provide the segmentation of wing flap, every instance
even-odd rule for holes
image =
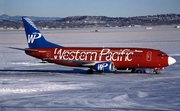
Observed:
[[[43,58],[44,62],[45,61],[51,60],[50,61],[54,60],[58,60],[63,62],[75,64],[83,67],[92,67],[97,63],[99,62],[97,61],[88,61],[74,60],[64,60],[60,59],[48,58]]]

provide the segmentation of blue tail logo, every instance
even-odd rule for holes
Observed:
[[[30,19],[26,17],[22,17],[23,22],[25,30],[27,41],[27,42],[29,46],[29,48],[55,48],[62,47],[62,46],[52,43],[46,40],[44,37],[35,25]]]
[[[28,34],[28,43],[33,43],[35,39],[37,39],[41,38],[42,34],[40,33],[36,33],[36,32],[32,34]]]

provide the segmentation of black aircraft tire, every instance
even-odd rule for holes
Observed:
[[[88,69],[87,72],[87,74],[93,74],[93,70],[92,69]]]

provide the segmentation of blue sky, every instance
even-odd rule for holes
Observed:
[[[33,16],[54,17],[58,17],[77,16],[88,15],[95,16],[99,16],[120,17],[130,17],[134,16],[151,15],[162,14],[173,13],[180,14],[180,0],[0,0],[0,15],[3,14],[7,14],[12,16],[16,15],[25,16]]]

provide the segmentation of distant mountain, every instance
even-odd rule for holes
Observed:
[[[159,15],[149,15],[145,16],[127,17],[115,17],[97,16],[72,16],[64,18],[56,17],[41,17],[29,16],[30,20],[31,18],[37,26],[37,27],[42,28],[53,28],[51,29],[58,28],[82,28],[101,27],[122,27],[126,26],[130,27],[137,26],[146,26],[165,25],[180,25],[180,14],[161,14]],[[4,14],[0,16],[0,29],[9,29],[7,28],[14,29],[21,29],[23,25],[22,26],[21,16],[10,16],[8,15]]]
[[[31,16],[27,16],[30,18],[35,21],[38,20],[59,20],[62,18],[60,17],[41,17]],[[22,16],[11,16],[4,14],[0,16],[0,20],[21,20]]]

